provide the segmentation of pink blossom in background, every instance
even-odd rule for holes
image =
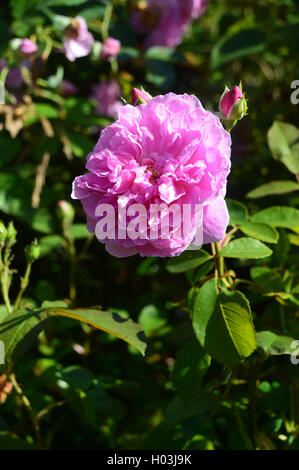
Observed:
[[[208,0],[189,0],[189,3],[191,3],[191,15],[193,19],[197,19],[199,17],[204,13]],[[188,2],[188,0],[187,0],[187,4]]]
[[[164,0],[162,3],[161,0],[148,0],[146,7],[142,6],[142,8],[138,7],[132,11],[131,22],[133,27],[137,34],[141,34],[146,35],[145,43],[145,47],[148,48],[155,46],[160,46],[175,47],[181,43],[184,35],[190,24],[191,20],[197,18],[203,14],[208,0]]]
[[[61,93],[63,96],[68,97],[77,94],[78,90],[78,89],[74,84],[67,80],[62,80],[60,87]]]
[[[94,39],[92,35],[88,30],[86,22],[84,18],[77,16],[79,17],[74,18],[71,23],[65,31],[65,35],[63,39],[64,48],[66,57],[71,61],[75,61],[77,57],[78,58],[86,56],[90,53],[91,48],[94,43]]]
[[[227,212],[224,200],[227,179],[230,169],[231,139],[216,115],[204,109],[199,100],[194,95],[168,93],[154,98],[146,104],[135,107],[128,105],[122,107],[119,111],[119,120],[105,129],[102,133],[93,151],[88,155],[86,167],[88,173],[74,179],[72,198],[80,200],[87,215],[87,228],[93,233],[100,218],[94,215],[99,204],[110,204],[117,213],[119,205],[129,207],[133,204],[142,204],[148,212],[152,204],[177,204],[182,208],[187,204],[193,208],[198,204],[202,205],[204,217],[203,222],[204,242],[217,241],[223,237],[228,221]],[[142,256],[155,256],[166,257],[179,255],[191,244],[198,229],[194,224],[187,235],[176,236],[174,225],[168,239],[153,240],[148,231],[144,234],[146,238],[133,240],[128,236],[124,240],[117,236],[114,240],[101,239],[110,254],[119,257],[125,257],[138,253]],[[148,221],[157,233],[161,233],[163,218]]]
[[[90,97],[99,103],[95,111],[99,114],[103,114],[114,118],[118,118],[118,111],[122,108],[123,104],[119,99],[121,95],[121,90],[120,86],[117,81],[113,80],[104,80],[98,85],[94,85],[92,88],[92,93]]]
[[[109,38],[103,42],[101,50],[101,58],[105,60],[110,59],[118,55],[121,45],[120,41],[111,37]]]
[[[20,51],[23,55],[28,56],[29,56],[36,53],[38,50],[38,48],[37,44],[29,39],[23,39],[20,46]]]

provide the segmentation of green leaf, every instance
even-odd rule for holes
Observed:
[[[265,35],[258,29],[247,29],[223,37],[215,46],[212,51],[211,58],[211,64],[214,69],[223,65],[253,54],[258,54],[264,50],[265,46]]]
[[[195,333],[201,345],[204,346],[205,344],[207,326],[216,308],[217,300],[218,297],[217,282],[215,278],[213,278],[203,284],[198,293],[193,301],[193,310],[192,314],[193,326]]]
[[[257,259],[266,257],[272,255],[272,250],[258,240],[250,238],[244,237],[232,241],[225,246],[221,251],[221,256],[232,258],[249,259]]]
[[[228,198],[226,198],[225,201],[226,202],[230,218],[229,223],[231,225],[238,225],[246,223],[246,222],[248,218],[248,212],[246,206],[239,202]]]
[[[59,235],[49,235],[47,236],[42,237],[39,239],[40,253],[40,257],[45,256],[54,250],[62,246],[63,241],[63,237]]]
[[[22,357],[27,350],[28,350],[44,327],[46,319],[46,313],[42,310],[28,310],[24,309],[13,312],[4,317],[0,324],[0,341],[4,342],[5,354],[5,365],[0,366],[0,370],[13,367],[17,360]]]
[[[178,397],[184,402],[190,403],[198,400],[201,389],[202,380],[210,365],[211,359],[209,355],[205,353],[200,345],[196,340],[192,340],[184,346],[184,347],[179,353],[175,362],[172,378]]]
[[[256,340],[249,302],[243,294],[237,291],[217,293],[217,284],[214,278],[203,285],[194,304],[193,321],[193,327],[196,335],[199,341],[209,354],[219,362],[233,364],[241,361],[252,354],[256,347]]]
[[[177,257],[171,258],[167,263],[166,269],[172,273],[180,273],[196,268],[204,263],[210,259],[211,259],[211,255],[209,255],[206,251],[202,250],[194,250],[186,251]]]
[[[262,331],[257,333],[257,343],[258,347],[262,348],[267,354],[272,355],[285,355],[283,354],[289,355],[295,352],[295,348],[291,346],[295,339],[288,337],[284,336],[280,336],[270,331]]]
[[[299,210],[291,207],[283,206],[275,206],[263,210],[255,214],[251,218],[251,222],[260,222],[265,223],[272,226],[279,227],[289,228],[294,227],[299,227]]]
[[[246,197],[253,199],[268,196],[284,194],[299,190],[299,184],[294,181],[281,180],[283,181],[273,181],[269,183],[264,184],[258,187],[247,193]]]
[[[85,323],[89,324],[96,328],[116,336],[130,344],[138,350],[144,355],[146,348],[146,341],[144,333],[139,325],[130,319],[123,318],[116,313],[102,311],[95,309],[73,309],[51,308],[47,310],[47,314],[67,317]]]
[[[138,318],[138,322],[147,334],[148,333],[152,331],[157,330],[166,324],[167,320],[161,316],[160,317],[160,313],[158,309],[155,305],[146,305],[141,311]]]
[[[62,6],[69,7],[78,6],[87,2],[87,0],[47,0],[44,2],[45,6]]]
[[[175,49],[168,47],[159,46],[155,46],[148,49],[145,54],[145,58],[154,60],[170,62],[177,61],[184,61],[185,59],[183,55]]]
[[[251,278],[256,285],[260,288],[264,289],[268,292],[280,292],[284,290],[283,282],[277,270],[261,266],[256,266],[251,268],[250,272]]]
[[[86,156],[92,149],[93,145],[93,142],[89,138],[82,134],[68,130],[67,129],[66,134],[68,138],[71,150],[74,156],[81,158]]]
[[[0,162],[0,168],[4,167],[12,160],[17,156],[20,150],[22,145],[20,140],[11,138],[3,135],[1,135],[0,138],[0,153],[1,157]]]
[[[249,222],[245,224],[240,226],[240,230],[245,234],[249,236],[260,240],[265,242],[272,243],[277,243],[278,239],[279,239],[279,235],[276,229],[275,228],[263,223],[253,222]]]
[[[173,64],[169,62],[157,60],[151,60],[147,59],[145,61],[146,71],[147,69],[146,77],[146,81],[154,85],[162,90],[168,90],[174,85],[176,78],[175,70]]]
[[[73,366],[69,366],[60,370],[55,373],[56,377],[61,381],[65,382],[68,385],[66,386],[74,389],[87,390],[92,386],[93,382],[94,376],[91,371],[85,368],[80,366],[75,365]],[[66,387],[61,387],[64,388]]]
[[[30,225],[36,230],[45,233],[53,232],[53,219],[47,208],[31,209],[31,197],[33,185],[28,179],[21,177],[12,173],[0,173],[0,210],[9,215],[18,217]]]
[[[36,103],[34,106],[34,111],[33,116],[28,116],[26,120],[26,117],[24,121],[24,126],[28,126],[33,124],[36,122],[38,122],[41,117],[44,117],[48,119],[55,119],[59,118],[59,114],[58,109],[57,109],[53,106],[47,103]]]
[[[72,234],[75,240],[76,239],[84,239],[91,235],[90,234],[87,229],[86,226],[86,224],[73,224],[72,229]]]
[[[268,144],[270,148],[272,155],[274,159],[282,162],[292,174],[299,174],[299,129],[292,125],[283,122],[275,121],[274,122],[267,135]]]

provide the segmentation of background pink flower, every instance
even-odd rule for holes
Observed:
[[[203,14],[207,0],[165,0],[162,2],[159,0],[148,0],[146,9],[142,10],[138,9],[133,11],[131,18],[132,25],[136,32],[140,34],[146,34],[145,47],[149,48],[153,46],[163,46],[174,47],[180,44],[185,33],[192,19],[197,18]]]
[[[101,56],[104,60],[112,58],[118,55],[121,45],[120,41],[111,37],[109,38],[103,42],[101,50]]]
[[[88,30],[86,22],[84,18],[77,16],[79,17],[74,18],[71,23],[66,30],[63,42],[66,56],[68,60],[73,61],[77,58],[83,57],[88,55],[94,42],[94,39],[92,35]]]
[[[97,113],[106,115],[114,118],[118,118],[118,111],[122,108],[123,104],[119,99],[121,95],[121,90],[120,86],[117,81],[113,80],[106,80],[97,85],[92,86],[92,93],[90,97],[95,100],[99,103],[96,109]]]
[[[87,216],[88,231],[93,232],[99,219],[95,215],[96,206],[104,203],[112,205],[117,213],[118,204],[128,207],[136,203],[144,205],[149,213],[150,204],[177,204],[183,209],[183,204],[190,204],[193,210],[196,204],[202,204],[204,208],[204,232],[206,241],[216,241],[222,237],[227,224],[225,204],[223,198],[225,194],[227,177],[230,169],[231,138],[221,124],[218,117],[203,108],[199,100],[194,96],[169,94],[162,96],[157,96],[148,103],[135,107],[128,105],[119,109],[119,120],[105,129],[94,149],[87,157],[87,174],[76,178],[73,184],[73,198],[80,199]],[[193,223],[191,231],[186,235],[177,236],[173,227],[168,239],[153,240],[147,230],[146,239],[100,240],[105,244],[108,252],[120,258],[138,253],[144,256],[158,256],[165,257],[178,255],[190,245],[198,228]],[[163,219],[150,220],[160,234]],[[204,206],[215,204],[210,210]]]
[[[27,39],[23,39],[20,46],[20,52],[24,55],[26,56],[34,54],[38,51],[38,47],[37,44],[29,39],[25,38]]]

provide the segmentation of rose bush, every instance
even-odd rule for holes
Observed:
[[[236,449],[298,449],[298,364],[299,246],[297,56],[299,13],[297,2],[275,0],[268,2],[213,0],[147,0],[12,0],[0,3],[0,431],[0,449],[103,449],[116,456],[124,449],[191,452],[195,450]],[[127,228],[127,238],[104,239],[105,225],[114,221],[116,229]],[[135,202],[145,211],[140,219],[131,211],[123,224],[122,208],[136,210]],[[151,220],[151,203],[162,203],[164,212]],[[191,226],[184,218],[183,206],[191,208]],[[106,201],[107,214],[99,212]],[[176,205],[173,214],[166,211]]]

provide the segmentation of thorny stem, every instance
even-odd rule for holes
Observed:
[[[216,250],[215,243],[211,243],[211,247],[213,259],[214,264],[215,268],[215,277],[217,280],[218,276],[218,268],[216,256],[217,256]]]
[[[215,267],[215,278],[217,279],[218,277],[222,280],[225,285],[225,286],[229,288],[232,284],[226,279],[224,271],[224,258],[220,255],[221,249],[220,242],[215,242],[217,243],[211,243],[212,251],[213,258]]]
[[[15,375],[13,372],[10,376],[10,379],[17,394],[21,399],[23,404],[26,409],[30,419],[31,420],[35,435],[36,441],[37,444],[39,449],[42,449],[42,442],[39,425],[38,421],[31,406],[30,402],[27,396],[24,394],[22,389],[17,382]]]
[[[215,243],[216,255],[217,253],[218,267],[219,276],[221,279],[224,275],[224,259],[220,254],[221,249],[218,242]]]
[[[69,297],[72,303],[74,303],[76,299],[76,276],[77,258],[76,249],[74,240],[70,225],[66,227],[64,229],[64,236],[66,240],[70,261],[70,267],[69,290]]]

